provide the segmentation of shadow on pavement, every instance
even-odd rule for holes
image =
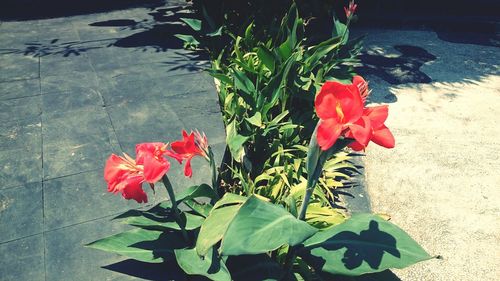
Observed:
[[[101,267],[109,270],[123,274],[139,278],[146,280],[152,280],[156,281],[167,280],[183,281],[186,280],[185,276],[183,272],[177,265],[175,261],[160,263],[146,263],[138,261],[132,259],[128,259],[123,261],[105,266]]]
[[[363,75],[370,74],[378,76],[382,79],[391,84],[420,83],[429,83],[433,80],[419,69],[425,63],[436,60],[436,57],[420,47],[408,45],[397,45],[393,48],[402,54],[397,57],[390,57],[370,52],[365,52],[360,56],[363,66],[358,71]]]
[[[95,0],[81,1],[79,0],[70,2],[62,0],[46,0],[42,1],[32,0],[4,0],[0,5],[0,21],[12,21],[31,20],[52,18],[106,12],[131,8],[140,7],[153,7],[162,5],[166,3],[179,4],[184,2],[179,0],[175,1],[155,0],[113,0],[99,1]]]
[[[172,8],[153,9],[151,13],[155,19],[145,19],[141,21],[137,21],[132,19],[121,19],[96,22],[89,24],[97,29],[100,27],[117,27],[121,30],[138,30],[138,32],[125,37],[97,39],[96,40],[70,41],[64,41],[58,38],[41,38],[51,40],[47,42],[40,40],[32,42],[25,42],[25,49],[18,49],[12,48],[4,49],[0,49],[0,54],[22,54],[26,56],[42,57],[47,55],[78,56],[90,50],[110,47],[133,48],[143,49],[143,51],[150,50],[157,52],[164,52],[170,49],[183,49],[182,41],[173,36],[178,33],[187,34],[191,30],[181,23],[180,19],[184,14],[181,7],[170,7]],[[161,12],[162,16],[158,16]]]

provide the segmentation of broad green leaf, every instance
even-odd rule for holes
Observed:
[[[128,210],[128,211],[113,218],[113,220],[127,219],[127,218],[140,216],[144,213],[146,212],[154,214],[158,216],[163,216],[167,215],[170,211],[171,206],[172,206],[170,201],[164,201],[145,211],[139,210]]]
[[[204,257],[200,257],[195,249],[175,249],[175,256],[178,264],[184,272],[190,275],[199,275],[207,277],[211,280],[218,281],[232,281],[229,271],[223,261],[217,256],[217,252],[211,248],[208,253]]]
[[[370,214],[358,214],[353,216],[344,223],[338,225],[316,234],[304,242],[304,247],[299,252],[306,262],[317,270],[334,274],[354,276],[382,271],[391,268],[403,268],[418,262],[431,259],[430,255],[400,228],[376,215]]]
[[[153,207],[149,209],[144,211],[142,210],[130,210],[113,218],[113,220],[118,219],[129,219],[129,218],[141,216],[146,213],[157,217],[165,217],[169,215],[171,211],[171,206],[172,206],[170,201],[163,201]]]
[[[206,34],[207,36],[212,37],[218,36],[222,35],[223,26],[220,26],[220,27],[212,32]]]
[[[191,199],[192,200],[185,200],[183,203],[187,205],[190,208],[196,213],[204,217],[207,217],[209,213],[213,206],[207,203],[203,203],[203,204]]]
[[[346,44],[349,36],[349,30],[348,30],[346,25],[338,20],[339,19],[334,19],[334,27],[332,31],[332,37],[343,37],[341,44]]]
[[[223,238],[221,246],[221,253],[228,256],[233,255],[259,254],[274,250],[285,244],[294,246],[299,244],[317,232],[317,229],[294,217],[290,213],[278,206],[268,202],[261,200],[252,195],[241,207],[234,218],[231,222]]]
[[[324,42],[323,42],[315,48],[313,50],[315,51],[305,60],[305,64],[309,67],[312,68],[317,65],[316,64],[320,62],[320,60],[334,50],[339,48],[340,46],[340,42],[338,42],[338,38],[332,38],[328,40]]]
[[[265,254],[258,255],[254,255],[232,256],[228,258],[226,264],[232,274],[233,280],[244,281],[248,281],[279,280],[283,275],[283,270],[282,266]]]
[[[226,193],[220,200],[216,202],[213,208],[214,209],[216,209],[226,205],[242,204],[249,198],[244,196],[243,196],[232,193]]]
[[[235,86],[239,89],[250,95],[254,95],[255,91],[255,87],[251,80],[245,75],[245,73],[234,69]]]
[[[214,190],[209,185],[205,184],[200,184],[202,185],[192,186],[180,192],[180,193],[176,195],[176,201],[179,203],[188,200],[200,197],[204,197],[212,199],[215,199],[217,196]]]
[[[264,64],[273,74],[275,70],[275,58],[272,52],[270,51],[266,48],[262,46],[258,48],[257,53],[258,58],[262,61],[263,65]]]
[[[231,84],[234,82],[226,75],[221,73],[210,71],[209,74],[216,79],[217,79],[226,84],[232,85]]]
[[[199,255],[203,256],[207,255],[208,251],[216,244],[222,239],[223,235],[226,231],[229,224],[234,217],[241,206],[240,204],[236,205],[232,205],[212,210],[209,215],[205,220],[202,225],[196,243],[196,250]]]
[[[249,123],[259,128],[263,126],[262,121],[262,116],[260,112],[255,112],[257,113],[253,116],[249,118],[245,118]]]
[[[180,232],[168,232],[142,229],[138,228],[101,239],[86,245],[88,247],[118,254],[137,260],[149,263],[160,263],[173,258],[173,252],[175,249],[184,248],[186,245]]]
[[[228,146],[232,156],[235,161],[240,162],[241,162],[242,157],[244,152],[244,148],[243,145],[249,138],[249,137],[238,134],[236,127],[236,120],[233,120],[226,128],[226,142]]]
[[[292,49],[290,45],[291,45],[290,38],[289,38],[279,46],[277,50],[282,59],[282,60],[286,60],[290,57],[292,53]]]
[[[168,200],[160,203],[147,211],[135,210],[130,210],[114,218],[115,219],[123,219],[124,223],[138,227],[157,230],[165,230],[167,229],[180,230],[181,226],[176,222],[171,209],[171,204]],[[182,219],[182,223],[187,230],[192,230],[200,227],[204,219],[204,217],[185,212],[181,214]]]
[[[180,39],[186,43],[190,45],[197,46],[201,43],[195,39],[192,35],[179,34],[175,34],[174,36]]]
[[[189,18],[179,18],[184,22],[190,27],[194,30],[196,31],[200,31],[202,26],[202,21],[197,19]]]
[[[170,229],[177,230],[181,230],[181,226],[177,223],[174,217],[173,213],[169,213],[167,217],[159,217],[149,213],[143,213],[141,216],[131,217],[125,220],[126,223],[137,227],[152,229],[161,230]],[[203,224],[204,218],[200,216],[191,214],[184,211],[181,215],[183,222],[185,230],[191,230],[199,228]]]

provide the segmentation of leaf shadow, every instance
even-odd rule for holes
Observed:
[[[152,280],[156,281],[165,280],[184,281],[187,280],[185,275],[175,262],[154,263],[146,263],[131,259],[126,260],[104,266],[102,268],[123,274],[139,278],[146,280]]]
[[[383,255],[387,253],[398,258],[402,255],[396,248],[396,241],[395,237],[379,229],[378,222],[372,220],[369,224],[369,229],[361,231],[359,235],[350,231],[343,231],[335,235],[328,239],[328,243],[323,243],[316,247],[321,247],[328,251],[335,251],[345,248],[346,250],[344,253],[341,261],[347,269],[352,270],[358,268],[365,262],[373,270],[378,270],[382,260]],[[320,257],[317,257],[306,253],[307,259],[318,268],[322,268],[326,264],[326,260]],[[375,247],[364,247],[368,244],[376,244],[381,246]],[[349,241],[357,241],[357,243],[352,243]],[[310,252],[313,247],[306,250]]]

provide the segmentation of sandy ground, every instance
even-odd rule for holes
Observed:
[[[394,103],[389,104],[390,114],[386,124],[396,137],[396,147],[390,150],[371,144],[365,158],[367,186],[374,212],[389,213],[392,217],[392,221],[405,230],[432,255],[442,255],[443,259],[424,262],[403,270],[395,270],[396,275],[403,280],[500,280],[500,77],[498,73],[499,49],[495,47],[453,43],[440,41],[434,32],[384,31],[371,31],[367,39],[368,48],[376,49],[380,52],[396,53],[391,46],[403,43],[422,47],[438,58],[419,69],[432,78],[433,82],[426,84],[411,83],[392,85],[375,76],[369,75],[375,99],[392,94]]]

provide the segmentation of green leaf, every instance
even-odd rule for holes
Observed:
[[[222,239],[223,235],[226,231],[229,224],[236,214],[241,206],[242,205],[232,205],[224,207],[217,209],[213,209],[209,215],[205,220],[202,225],[196,243],[196,250],[199,255],[204,256],[207,254],[210,249]]]
[[[221,36],[222,34],[223,26],[220,26],[220,27],[212,32],[206,34],[206,36],[212,37]]]
[[[367,214],[352,215],[346,222],[316,234],[304,242],[304,247],[298,252],[309,264],[317,270],[334,274],[354,276],[382,271],[391,268],[403,268],[418,262],[433,258],[427,252],[402,230],[393,224],[384,220],[377,215]]]
[[[305,63],[312,71],[312,68],[317,65],[316,64],[320,62],[320,60],[334,50],[339,48],[341,43],[339,42],[340,38],[336,37],[335,38],[331,38],[317,45],[313,48],[312,48],[307,52],[311,54],[305,59]]]
[[[231,85],[233,82],[227,75],[220,73],[212,71],[210,71],[209,74],[216,79],[220,80],[223,83]]]
[[[262,116],[260,112],[255,112],[257,113],[253,116],[249,118],[245,118],[249,123],[259,128],[263,126],[262,121]]]
[[[180,20],[181,20],[187,24],[190,27],[194,30],[196,31],[200,31],[202,26],[202,21],[197,19],[187,18],[180,18]]]
[[[340,37],[344,36],[342,41],[341,44],[346,44],[349,36],[349,31],[347,28],[347,26],[338,20],[336,19],[334,19],[334,27],[332,31],[332,37]]]
[[[173,252],[175,249],[184,248],[186,245],[180,232],[167,232],[151,230],[147,230],[138,228],[101,239],[86,245],[88,247],[118,254],[137,260],[149,263],[160,263],[173,258]]]
[[[223,238],[221,246],[221,253],[224,255],[240,255],[265,253],[276,249],[283,245],[287,244],[293,246],[298,245],[318,231],[317,229],[294,217],[290,213],[278,206],[268,202],[261,200],[252,195],[241,207],[234,218],[231,222]]]
[[[322,206],[318,203],[312,203],[308,205],[306,216],[306,220],[309,224],[314,226],[318,228],[325,228],[330,227],[333,225],[337,225],[344,222],[347,218],[341,212],[328,206]]]
[[[261,254],[259,255],[254,255],[232,256],[228,258],[226,264],[230,271],[234,280],[243,281],[247,281],[280,280],[283,275],[283,270],[282,266],[272,259],[266,254]]]
[[[217,255],[216,251],[211,248],[206,256],[203,257],[203,258],[198,255],[195,249],[175,249],[175,256],[178,264],[184,272],[190,275],[199,275],[207,277],[211,280],[218,281],[232,281],[229,271],[224,263]]]
[[[232,193],[226,193],[220,200],[216,202],[213,208],[216,209],[227,205],[242,204],[249,198],[244,196],[243,196]]]
[[[143,228],[161,230],[170,229],[177,230],[181,230],[181,226],[177,223],[172,212],[166,217],[157,217],[152,214],[144,213],[141,216],[131,217],[125,220],[126,223],[130,225]],[[199,228],[203,224],[204,218],[200,216],[191,214],[186,212],[181,213],[181,218],[183,221],[185,230],[191,230]]]
[[[291,44],[290,39],[289,37],[288,39],[279,46],[277,50],[283,61],[284,60],[288,59],[291,55],[292,53],[292,49],[290,45]]]
[[[179,34],[175,34],[174,36],[180,39],[189,45],[193,46],[197,46],[201,43],[195,39],[192,35]]]
[[[235,86],[246,93],[252,95],[256,92],[255,87],[251,80],[242,72],[234,69]]]
[[[235,118],[226,128],[226,142],[228,146],[232,156],[235,161],[240,162],[241,162],[242,157],[244,152],[244,148],[243,145],[249,138],[249,137],[238,134],[236,127],[236,120]]]
[[[270,51],[266,48],[262,46],[260,46],[259,48],[258,46],[257,55],[258,57],[262,62],[270,71],[274,73],[275,69],[275,58],[272,52]]]
[[[112,219],[129,219],[129,218],[141,216],[146,213],[155,216],[159,217],[163,217],[168,216],[171,211],[171,206],[172,206],[170,201],[164,201],[145,211],[141,210],[130,210],[124,213],[119,215]]]
[[[181,228],[175,219],[171,209],[171,202],[167,201],[158,204],[152,208],[146,211],[136,210],[130,210],[114,218],[115,219],[122,219],[126,223],[138,227],[156,230],[165,230],[167,229],[180,230]],[[184,226],[188,230],[196,229],[200,227],[205,217],[198,216],[190,213],[185,212],[181,214]]]
[[[178,194],[176,195],[176,199],[178,203],[188,200],[200,197],[204,197],[212,199],[218,198],[214,191],[209,185],[205,184],[200,184],[202,185],[192,186],[182,191]]]
[[[204,217],[207,217],[209,213],[213,206],[207,203],[202,204],[196,201],[191,199],[192,200],[185,200],[183,203],[187,205],[190,208],[196,213]]]

